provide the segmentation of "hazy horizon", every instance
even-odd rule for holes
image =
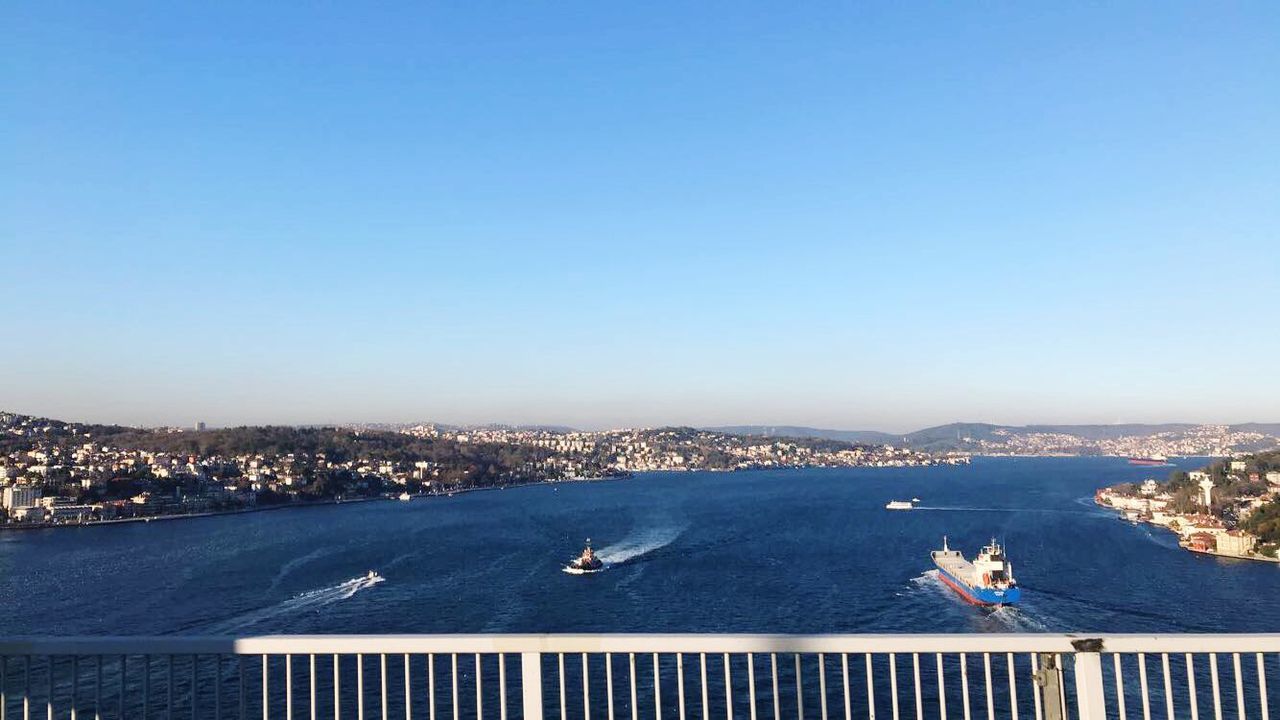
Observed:
[[[852,426],[825,425],[800,422],[709,422],[705,423],[665,422],[586,426],[552,421],[529,421],[513,422],[497,420],[458,422],[436,418],[339,420],[326,420],[311,422],[268,421],[264,422],[214,422],[201,418],[160,422],[128,422],[106,418],[69,417],[0,406],[0,411],[70,422],[112,424],[133,427],[190,427],[202,421],[211,429],[261,425],[296,426],[401,425],[430,424],[465,427],[480,426],[566,427],[582,431],[596,431],[641,428],[674,427],[720,428],[731,427],[759,427],[770,428],[793,427],[842,432],[878,432],[888,434],[903,434],[956,423],[1020,427],[1035,426],[1072,426],[1141,424],[1146,425],[1217,425],[1280,424],[1280,420],[1250,419],[1218,422],[1190,420],[1128,420],[1109,422],[1079,422],[1057,421],[1004,422],[978,419],[954,419],[912,427],[887,427],[871,424]]]
[[[1277,3],[969,7],[901,4],[779,6],[755,2],[489,5],[226,3],[199,5],[71,2],[4,5],[7,112],[0,114],[0,255],[5,261],[0,407],[53,418],[147,425],[299,424],[419,421],[608,427],[765,424],[905,432],[971,417],[999,424],[1265,420],[1279,412],[1280,306],[1280,47]]]

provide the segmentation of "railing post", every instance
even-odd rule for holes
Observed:
[[[1040,688],[1043,701],[1044,720],[1064,720],[1063,705],[1061,698],[1062,670],[1057,666],[1055,654],[1042,652],[1039,656],[1039,669],[1034,676],[1035,683]],[[945,698],[945,694],[940,694],[940,700]],[[1040,709],[1038,705],[1037,715]]]
[[[521,657],[521,676],[523,703],[523,714],[524,720],[543,720],[543,709],[541,661],[539,652],[522,652]]]
[[[1073,645],[1077,651],[1074,656],[1075,664],[1075,686],[1079,720],[1106,720],[1105,701],[1103,685],[1103,675],[1101,659],[1102,643],[1101,639],[1074,640]]]

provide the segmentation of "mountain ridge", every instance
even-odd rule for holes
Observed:
[[[1280,442],[1280,423],[1251,422],[1225,425],[1189,423],[1050,424],[1010,425],[974,422],[954,422],[900,434],[894,434],[871,430],[843,430],[790,425],[746,425],[712,426],[703,429],[727,433],[773,437],[805,437],[906,446],[913,449],[938,451],[953,450],[971,451],[982,447],[984,443],[1001,443],[1011,436],[1036,436],[1059,435],[1075,438],[1086,444],[1120,440],[1126,438],[1149,438],[1164,434],[1187,434],[1203,428],[1226,428],[1228,433],[1258,433]]]

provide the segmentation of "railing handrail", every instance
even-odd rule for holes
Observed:
[[[448,634],[327,635],[207,636],[30,636],[0,637],[0,655],[225,654],[252,655],[382,653],[682,653],[1007,653],[1145,652],[1154,653],[1217,652],[1280,652],[1280,633],[1256,634],[1106,634],[1096,633],[976,634]]]

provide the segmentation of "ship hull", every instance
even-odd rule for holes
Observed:
[[[589,564],[584,564],[575,560],[562,569],[565,573],[579,575],[598,573],[605,569],[605,564],[601,561],[597,560],[596,562]]]
[[[961,580],[940,565],[938,569],[940,579],[969,603],[981,606],[997,606],[1013,604],[1020,600],[1020,588],[1014,587],[1002,590],[994,588],[975,587]]]
[[[1129,458],[1128,463],[1132,465],[1160,467],[1169,465],[1168,460],[1163,460],[1151,458]]]

